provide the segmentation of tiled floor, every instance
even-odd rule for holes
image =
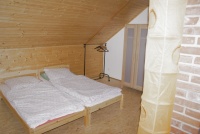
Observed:
[[[89,127],[84,127],[83,118],[76,120],[48,132],[45,133],[48,134],[136,134],[139,120],[140,110],[140,106],[141,96],[142,92],[132,89],[124,87],[123,89],[124,99],[124,106],[123,110],[119,110],[119,103],[116,103],[93,113],[92,114],[91,126]],[[0,101],[0,133],[3,134],[26,134],[28,133],[23,126],[18,120],[11,112],[8,107],[7,107],[3,101]],[[106,78],[102,80],[99,80],[104,83],[106,83],[110,85],[120,87],[120,81],[112,79],[111,79],[110,83],[109,81],[108,83]]]

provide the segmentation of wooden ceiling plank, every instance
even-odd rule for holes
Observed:
[[[76,45],[80,45],[90,40],[92,43],[96,43],[103,42],[117,31],[123,25],[127,22],[127,18],[131,18],[131,13],[122,12],[122,7],[129,1],[127,0],[83,0],[79,1],[71,0],[33,0],[29,1],[25,0],[7,0],[5,1],[0,1],[0,48],[15,48],[46,46]],[[128,0],[131,2],[132,6],[135,1],[141,9],[141,5],[145,3],[144,0]],[[132,8],[129,6],[125,6],[125,7]]]

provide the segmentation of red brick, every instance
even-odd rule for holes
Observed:
[[[192,101],[196,102],[200,104],[200,93],[190,92],[188,92],[187,98]],[[199,90],[200,90],[200,89],[199,88]]]
[[[194,61],[194,64],[199,64],[200,66],[200,57],[196,57]]]
[[[199,19],[199,17],[185,17],[184,24],[187,25],[193,25],[197,24],[197,23]]]
[[[188,54],[196,55],[200,55],[200,48],[196,47],[186,47],[182,46],[181,49],[181,53]]]
[[[179,112],[183,113],[184,108],[178,105],[174,104],[174,106],[173,110]]]
[[[192,63],[192,61],[193,57],[189,56],[185,56],[181,55],[180,56],[179,62],[188,63]]]
[[[197,110],[200,110],[200,104],[195,102],[192,102],[188,100],[176,97],[175,98],[175,104],[178,104],[183,106],[189,108]]]
[[[200,67],[188,65],[182,64],[180,62],[179,67],[180,71],[191,73],[193,74],[200,75]]]
[[[193,134],[198,134],[199,129],[195,128],[185,124],[183,124],[182,129]]]
[[[200,119],[200,111],[197,112],[193,110],[186,108],[185,113],[187,115],[197,119]]]
[[[176,91],[176,96],[185,97],[186,97],[186,95],[187,91],[180,89],[177,88]]]
[[[191,125],[197,127],[199,127],[200,122],[191,118],[185,116],[177,113],[173,112],[172,116],[173,118],[183,122]]]
[[[182,126],[181,122],[173,119],[171,121],[171,125],[178,127],[176,128],[181,128],[181,124]]]
[[[187,6],[188,5],[195,5],[200,4],[200,0],[188,0]]]
[[[191,77],[191,82],[198,84],[200,84],[200,77],[194,76]]]
[[[185,44],[194,44],[195,40],[195,38],[193,37],[184,37],[186,36],[182,37],[182,43]]]
[[[190,7],[186,8],[186,15],[200,15],[200,6],[196,7]]]
[[[189,81],[189,75],[185,74],[183,74],[179,73],[178,75],[178,79],[181,80],[185,81]]]
[[[184,27],[183,30],[183,34],[193,35],[197,35],[200,34],[200,28],[198,27]]]
[[[199,92],[200,90],[200,85],[198,85],[190,83],[186,83],[178,81],[177,82],[176,86],[177,84],[177,88],[179,88],[193,92]]]
[[[186,134],[188,133],[184,132],[183,131],[172,126],[171,127],[171,132],[175,134]]]

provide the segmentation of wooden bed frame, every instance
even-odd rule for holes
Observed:
[[[90,125],[91,123],[91,113],[101,109],[117,102],[120,102],[120,109],[123,109],[123,94],[118,96],[103,102],[95,105],[91,107],[85,107],[87,115],[88,121],[87,119],[86,125]]]
[[[117,102],[120,102],[120,109],[123,109],[123,94],[118,96],[103,102],[90,107],[86,107],[85,105],[86,113],[86,115],[87,119],[85,120],[86,126],[89,126],[91,123],[91,113],[103,108],[108,106]],[[46,68],[70,68],[70,66],[68,65],[53,65],[55,66],[51,66],[45,67]],[[41,69],[39,69],[38,72],[40,78],[41,78],[40,74],[44,72],[44,68],[43,68]]]
[[[29,127],[28,125],[21,117],[12,106],[7,99],[3,94],[1,90],[0,91],[0,95],[4,101],[14,114],[26,128],[27,129],[28,129],[29,134],[40,134],[48,131],[58,127],[72,121],[82,117],[84,117],[84,124],[87,125],[88,119],[86,110],[85,110],[71,114],[65,116],[60,118],[58,118],[43,124],[35,128],[34,129]],[[16,77],[20,76],[24,76],[29,75],[38,77],[38,70],[22,70],[24,71],[7,72],[4,73],[0,75],[0,83],[1,83],[7,79]]]

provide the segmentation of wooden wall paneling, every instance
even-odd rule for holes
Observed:
[[[0,49],[0,54],[1,52],[0,59],[0,67],[1,71],[10,70],[15,70],[30,69],[34,69],[50,65],[63,64],[70,64],[72,71],[78,74],[83,74],[83,49],[82,45],[76,46],[68,46],[50,47],[46,47],[30,48],[10,49]]]
[[[2,37],[0,40],[0,48],[15,48],[28,47],[49,46],[72,45],[79,45],[85,43],[97,31],[122,7],[127,3],[127,0],[118,0],[86,1],[79,1],[69,0],[65,1],[61,0],[59,1],[55,0],[45,1],[34,0],[32,1],[26,1],[20,0],[16,1],[10,0],[0,1],[0,36]]]
[[[144,0],[140,1],[132,0],[127,4],[127,0],[112,0],[108,1],[104,0],[100,1],[75,1],[71,0],[59,2],[55,0],[49,1],[24,1],[20,0],[16,1],[9,0],[5,1],[0,1],[0,17],[1,21],[0,26],[0,34],[2,38],[1,41],[0,47],[5,48],[22,47],[45,46],[72,45],[76,45],[84,43],[95,36],[94,40],[99,43],[100,42],[104,43],[113,35],[123,27],[125,23],[126,23],[136,16],[139,12],[143,10],[146,6],[148,2]],[[128,5],[122,10],[121,12],[121,8],[125,6],[123,5]],[[101,40],[97,39],[96,36],[101,38]]]
[[[83,45],[73,45],[71,46],[67,45],[69,46],[48,47],[27,48],[11,49],[0,49],[0,73],[7,71],[13,71],[27,69],[35,69],[47,66],[54,65],[65,64],[69,64],[70,66],[71,71],[75,73],[76,74],[83,74],[84,64],[84,50]],[[97,46],[88,46],[87,49],[86,70],[87,76],[91,77],[96,76],[102,71],[103,63],[102,53],[97,52],[97,51],[93,48]]]
[[[103,53],[101,52],[99,52],[95,49],[93,49],[99,45],[87,45],[86,48],[86,76],[90,77],[90,78],[94,77],[98,77],[99,76],[99,72],[100,74],[103,70]]]
[[[97,44],[104,43],[113,35],[117,32],[127,23],[143,10],[143,9],[147,7],[148,0],[139,0],[141,1],[133,0],[128,1],[126,0],[103,0],[99,1],[91,0],[84,1],[64,0],[50,0],[46,1],[34,0],[31,1],[17,0],[18,1],[10,0],[0,1],[0,71],[11,70],[16,70],[32,68],[37,68],[49,65],[64,64],[62,63],[70,64],[72,71],[78,74],[83,74],[83,48],[82,44],[86,43],[88,44]],[[102,71],[103,63],[103,55],[93,50],[92,46],[87,48],[87,67],[86,74],[90,77],[97,76]],[[94,42],[92,43],[87,43],[88,42]]]

